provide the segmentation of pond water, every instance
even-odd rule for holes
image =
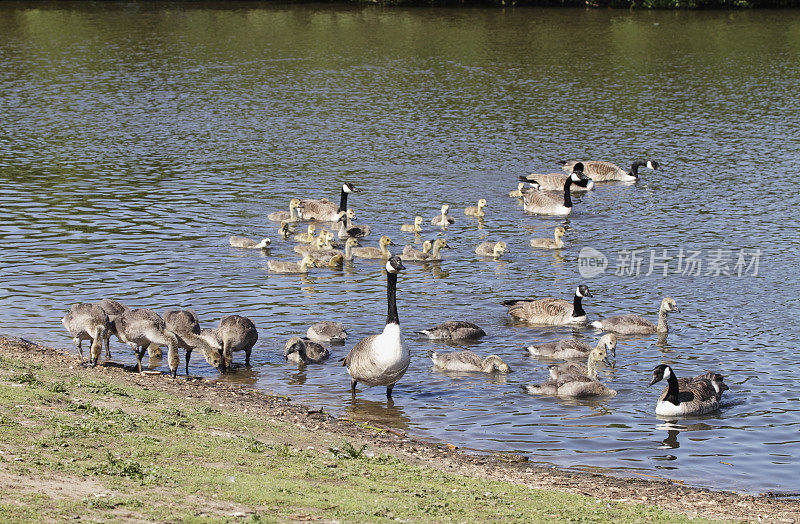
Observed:
[[[378,422],[475,450],[520,452],[541,463],[681,480],[694,485],[754,492],[800,492],[800,399],[797,392],[798,270],[797,192],[788,190],[800,159],[800,11],[740,12],[652,12],[554,9],[450,10],[191,3],[61,4],[3,2],[0,16],[0,331],[67,349],[72,345],[59,320],[70,303],[114,297],[133,307],[193,307],[208,328],[231,312],[251,317],[260,330],[251,369],[240,368],[220,380],[244,383],[358,420]],[[275,275],[266,270],[267,258],[295,259],[291,242],[280,240],[266,214],[286,206],[290,196],[336,197],[344,179],[362,189],[349,203],[374,232],[365,245],[388,233],[399,248],[415,239],[398,228],[419,213],[429,219],[447,201],[457,222],[444,233],[426,223],[423,239],[445,235],[452,246],[441,265],[411,265],[398,277],[399,316],[414,357],[389,404],[383,388],[362,389],[352,400],[347,373],[337,362],[356,341],[381,329],[385,320],[385,277],[380,262],[358,260],[342,271],[314,269],[307,276]],[[573,335],[571,328],[539,328],[511,321],[500,301],[517,297],[569,297],[580,282],[595,294],[584,302],[591,319],[629,311],[655,319],[661,298],[672,295],[679,305],[666,344],[653,337],[620,340],[614,368],[601,367],[602,379],[619,393],[609,400],[571,401],[529,396],[521,386],[546,379],[548,363],[526,355],[526,344]],[[528,216],[508,194],[521,174],[558,171],[557,159],[607,159],[626,166],[639,157],[661,162],[662,171],[643,170],[636,184],[606,184],[576,198],[575,212],[567,220]],[[718,412],[669,424],[653,414],[662,385],[647,387],[653,367],[663,361],[683,377],[717,369],[730,387]],[[470,348],[482,355],[499,354],[515,371],[502,377],[435,372],[426,353],[444,348],[412,334],[447,319],[473,320],[489,334]],[[299,369],[282,360],[283,342],[320,318],[345,321],[351,338],[327,364]],[[581,277],[577,256],[583,247],[596,249],[609,260],[604,273]],[[556,225],[567,227],[566,247],[558,252],[535,251],[528,244],[530,236],[550,236]],[[268,254],[229,248],[230,234],[273,237]],[[505,240],[512,251],[497,261],[476,258],[473,247],[484,240]],[[482,222],[462,214],[481,197],[490,203]],[[195,355],[190,373],[216,379],[219,375]],[[115,341],[113,358],[130,363],[134,353]],[[594,343],[597,331],[577,328],[575,335]],[[686,265],[691,253],[702,267]]]

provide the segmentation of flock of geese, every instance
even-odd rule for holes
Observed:
[[[401,255],[392,254],[388,247],[394,245],[389,235],[380,236],[377,247],[361,245],[360,240],[372,234],[368,224],[354,224],[355,212],[347,206],[348,196],[358,191],[348,181],[342,185],[339,204],[326,199],[290,199],[288,210],[272,212],[267,218],[280,224],[278,231],[283,238],[297,242],[293,250],[301,256],[300,261],[267,260],[271,273],[307,273],[311,267],[336,268],[357,258],[384,260],[387,277],[387,319],[383,331],[358,341],[341,362],[350,376],[353,396],[358,385],[386,387],[387,399],[408,368],[411,355],[401,333],[396,300],[398,274],[405,269],[404,261],[442,261],[441,249],[449,247],[445,238],[422,242],[422,249],[406,245]],[[168,310],[162,317],[150,309],[130,309],[116,301],[104,298],[98,302],[74,304],[62,320],[83,360],[81,341],[91,339],[90,364],[96,366],[104,344],[110,358],[109,339],[112,334],[135,350],[139,369],[146,350],[157,355],[161,347],[167,347],[169,371],[175,378],[179,364],[178,349],[185,350],[186,375],[192,350],[199,349],[209,364],[223,372],[232,367],[232,352],[244,351],[246,366],[259,335],[251,319],[237,315],[224,316],[216,329],[202,328],[193,310]],[[657,334],[664,337],[668,331],[667,315],[679,309],[671,297],[662,299],[657,324],[632,313],[589,322],[581,301],[593,295],[586,285],[578,285],[571,300],[556,298],[504,300],[509,316],[533,325],[586,325],[605,332],[594,347],[572,338],[527,347],[529,355],[567,361],[549,366],[549,380],[524,387],[529,394],[584,398],[617,394],[598,379],[597,366],[616,354],[617,336]],[[565,173],[533,174],[525,176],[508,196],[521,199],[525,211],[536,215],[567,216],[573,211],[572,191],[589,191],[600,181],[637,181],[639,168],[659,169],[658,163],[649,159],[634,162],[628,171],[606,161],[571,161],[561,162]],[[710,372],[691,378],[678,379],[670,366],[661,364],[653,370],[650,386],[664,379],[668,384],[657,401],[656,414],[668,417],[703,414],[717,409],[723,392],[728,389],[719,373]],[[344,343],[348,334],[341,323],[326,321],[309,326],[305,337],[294,336],[285,343],[284,359],[301,364],[322,363],[331,356],[324,343]],[[496,354],[484,358],[469,350],[446,353],[433,352],[429,355],[436,369],[464,372],[509,373],[512,369]],[[476,340],[487,334],[471,321],[452,320],[416,333],[433,340]],[[556,227],[552,238],[533,238],[529,244],[536,249],[563,249],[564,227]],[[477,255],[498,258],[508,251],[506,242],[483,242],[474,248]],[[239,236],[229,237],[231,247],[268,250],[272,244],[270,239],[254,240]],[[457,220],[449,214],[450,206],[445,203],[429,223],[444,230]],[[487,201],[483,199],[464,210],[466,216],[485,217]],[[400,231],[421,233],[426,219],[417,215],[412,224],[403,224]],[[304,231],[294,231],[299,222],[310,222]],[[335,244],[337,236],[344,246]]]

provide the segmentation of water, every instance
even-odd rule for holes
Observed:
[[[800,421],[795,370],[798,306],[797,193],[789,190],[798,162],[800,13],[793,11],[696,13],[559,10],[454,10],[195,4],[3,4],[0,8],[0,271],[0,331],[64,348],[72,347],[58,320],[70,303],[108,296],[140,308],[194,307],[207,327],[230,312],[248,315],[260,329],[252,370],[241,369],[222,380],[245,383],[356,419],[382,423],[475,450],[520,452],[544,463],[682,480],[694,485],[754,492],[800,490],[795,458],[800,454]],[[418,213],[430,219],[445,201],[458,221],[445,233],[452,247],[442,265],[411,265],[399,278],[398,311],[413,354],[412,365],[387,405],[382,388],[363,390],[351,400],[348,377],[336,361],[358,340],[381,329],[385,318],[385,279],[379,262],[360,261],[341,272],[314,270],[307,277],[268,274],[265,259],[295,257],[265,215],[296,195],[334,198],[343,179],[365,190],[350,199],[360,219],[403,246],[414,238],[398,230]],[[568,297],[581,281],[596,295],[584,303],[593,319],[629,310],[654,319],[661,297],[673,296],[680,307],[666,345],[651,337],[621,340],[614,369],[602,368],[603,380],[620,393],[610,400],[570,401],[528,396],[520,386],[545,379],[547,363],[525,355],[525,345],[572,334],[569,328],[537,328],[510,321],[499,301],[520,296]],[[507,194],[519,174],[556,171],[556,160],[572,157],[603,158],[627,165],[635,158],[656,158],[665,168],[659,172],[644,170],[638,184],[603,185],[579,199],[570,219],[527,217]],[[434,372],[425,352],[442,346],[413,338],[412,332],[451,318],[473,320],[490,334],[471,348],[481,354],[499,353],[516,371],[504,378]],[[718,413],[669,425],[653,416],[660,386],[646,387],[655,364],[671,363],[680,377],[717,369],[731,386]],[[300,370],[282,361],[283,342],[319,318],[345,321],[352,339],[327,364]],[[739,253],[760,249],[758,275],[728,276],[674,274],[680,249],[700,251],[706,265],[717,249],[730,250],[732,271]],[[592,246],[610,259],[607,272],[589,279],[578,275],[578,252]],[[555,225],[567,226],[566,248],[557,253],[536,252],[526,244],[531,235],[550,236]],[[276,243],[267,255],[228,248],[227,235],[271,236]],[[506,239],[512,252],[498,261],[479,260],[471,250],[483,239]],[[644,250],[640,275],[615,274],[620,250]],[[670,274],[648,273],[652,249],[672,257]],[[484,223],[464,217],[462,209],[483,197],[490,203]],[[217,377],[196,355],[190,373]],[[134,354],[116,342],[114,357],[132,363]],[[599,336],[591,329],[575,332],[592,343]],[[424,238],[440,234],[428,225]]]

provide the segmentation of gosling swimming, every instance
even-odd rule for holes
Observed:
[[[491,355],[483,359],[475,353],[469,350],[447,353],[441,353],[433,352],[430,357],[435,367],[442,370],[463,372],[504,373],[509,373],[512,371],[509,365],[496,355]]]
[[[565,228],[559,226],[554,229],[554,239],[542,238],[534,238],[530,240],[531,247],[542,249],[561,249],[564,245],[562,238],[566,232]]]

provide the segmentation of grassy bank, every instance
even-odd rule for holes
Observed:
[[[666,506],[688,515],[732,517],[791,516],[794,507],[782,501],[757,499],[740,508],[744,499],[732,494],[716,494],[663,483],[610,478],[509,463],[509,457],[480,457],[457,453],[444,446],[414,440],[402,434],[341,421],[283,399],[246,389],[187,379],[172,380],[163,375],[141,375],[119,367],[84,368],[71,357],[57,351],[0,337],[0,522],[82,519],[156,521],[236,520],[247,521],[335,520],[347,522],[370,522],[396,520],[465,522],[510,520],[529,521],[551,520],[681,522],[688,517],[662,508]]]

